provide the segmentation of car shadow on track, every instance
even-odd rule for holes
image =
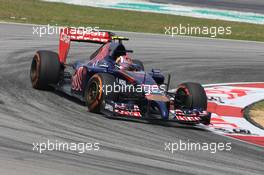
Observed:
[[[75,103],[82,106],[86,106],[85,102],[84,102],[79,99],[66,94],[60,91],[55,91],[57,90],[53,91],[55,90],[51,91],[53,93],[59,96]]]
[[[135,119],[123,118],[119,117],[119,118],[114,117],[110,117],[104,116],[110,120],[115,120],[127,122],[139,123],[144,124],[151,125],[155,125],[165,127],[174,127],[182,129],[186,129],[190,130],[190,129],[199,131],[203,131],[208,132],[207,130],[196,126],[197,125],[183,124],[177,123],[175,122],[159,120],[153,120]]]

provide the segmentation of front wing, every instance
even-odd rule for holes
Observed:
[[[165,119],[162,118],[161,115],[157,114],[150,114],[146,115],[146,113],[142,113],[140,110],[139,106],[134,104],[120,103],[115,102],[111,101],[112,102],[104,102],[103,104],[103,108],[102,113],[109,117],[114,117],[128,119],[132,119],[153,120],[163,120],[181,123],[191,124],[195,124],[204,123],[204,121],[210,121],[211,115],[212,114],[206,111],[193,110],[189,110],[173,109],[169,110],[169,117]]]

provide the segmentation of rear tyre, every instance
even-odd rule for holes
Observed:
[[[96,73],[98,74],[94,74],[90,79],[86,87],[85,92],[85,99],[89,112],[100,113],[103,107],[103,103],[105,103],[105,100],[111,100],[115,101],[117,97],[117,92],[116,94],[113,90],[114,86],[115,78],[113,75],[102,73]]]
[[[30,77],[33,88],[38,89],[47,89],[50,84],[57,84],[59,80],[61,68],[61,63],[60,65],[58,54],[54,52],[42,50],[43,51],[37,51],[32,60],[30,73]]]
[[[131,61],[134,62],[132,63],[138,65],[140,71],[144,71],[144,65],[142,61],[135,59]]]
[[[204,88],[198,83],[192,83],[190,82],[186,83],[180,84],[176,92],[174,103],[175,107],[178,108],[196,109],[203,110],[203,111],[207,110],[207,97]]]

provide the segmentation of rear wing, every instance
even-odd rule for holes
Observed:
[[[112,37],[116,35],[115,34],[110,32],[104,31],[89,31],[73,28],[64,28],[60,30],[59,47],[59,56],[60,62],[65,64],[68,53],[70,46],[71,41],[84,42],[96,43],[101,44],[106,43],[112,40]]]

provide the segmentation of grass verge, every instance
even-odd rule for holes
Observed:
[[[184,26],[196,26],[217,27],[221,26],[225,27],[232,27],[232,35],[218,35],[217,38],[235,39],[242,40],[264,41],[264,25],[260,25],[244,23],[223,21],[217,20],[212,20],[195,18],[161,14],[129,11],[98,8],[64,4],[62,3],[56,3],[44,2],[37,0],[0,0],[0,20],[14,22],[57,25],[70,26],[87,26],[98,27],[103,29],[140,32],[155,33],[165,33],[164,26],[179,26],[180,23]],[[191,35],[194,36],[202,36],[200,35]],[[202,35],[207,37],[210,35]]]
[[[257,124],[255,125],[262,127],[260,128],[264,128],[264,101],[260,101],[262,102],[257,103],[251,107],[248,113],[248,116],[253,123]]]

